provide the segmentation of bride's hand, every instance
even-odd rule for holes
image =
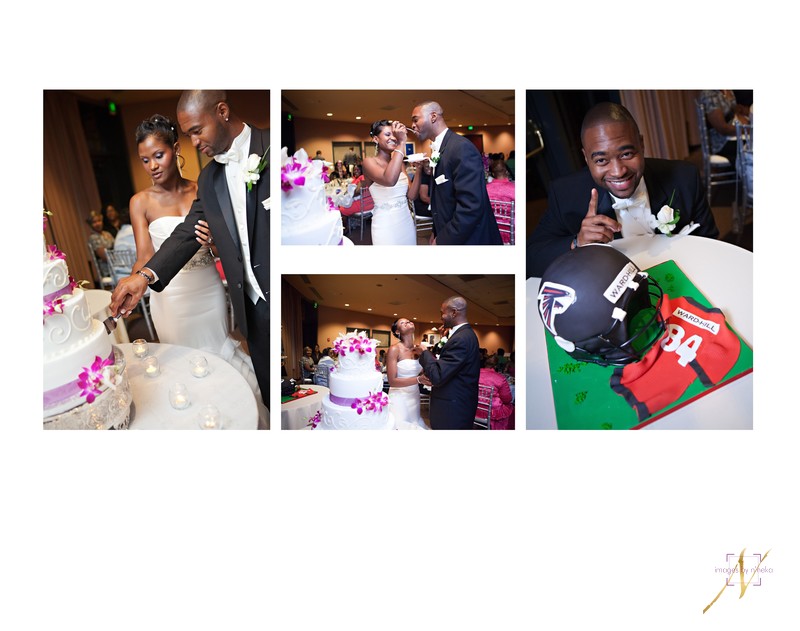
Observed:
[[[392,122],[392,132],[396,139],[398,144],[404,145],[407,139],[408,131],[404,124],[397,121]]]
[[[428,377],[423,373],[418,376],[418,382],[425,386],[432,386],[432,383]]]
[[[196,241],[203,246],[212,247],[214,243],[213,237],[211,234],[209,226],[205,220],[199,220],[195,227]]]

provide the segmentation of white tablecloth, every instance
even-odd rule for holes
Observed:
[[[612,244],[644,269],[672,259],[714,306],[722,310],[731,325],[751,347],[753,336],[753,253],[722,241],[689,235],[637,237],[615,240]],[[752,373],[718,389],[648,425],[643,429],[753,429],[753,377]],[[545,341],[545,331],[537,309],[537,297],[540,278],[529,278],[526,282],[527,344],[526,359],[526,425],[528,429],[553,429],[557,428]]]
[[[258,429],[258,414],[254,392],[240,373],[225,361],[214,355],[183,346],[150,343],[149,354],[158,357],[161,374],[154,378],[146,377],[142,360],[134,356],[131,344],[117,344],[125,357],[134,406],[133,418],[129,429],[198,429],[198,413],[201,405],[212,404],[219,409],[224,419],[223,429]],[[186,409],[176,410],[169,404],[169,389],[177,381],[187,386],[191,403]],[[189,358],[198,354],[203,355],[207,359],[210,373],[205,377],[197,378],[191,374]]]
[[[323,386],[314,385],[310,386],[316,393],[293,401],[281,404],[281,430],[291,430],[306,429],[308,421],[318,411],[322,410],[322,401],[329,392],[328,388]]]

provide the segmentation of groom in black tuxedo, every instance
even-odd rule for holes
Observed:
[[[476,147],[467,139],[449,130],[444,119],[441,105],[429,100],[416,106],[411,115],[412,129],[421,141],[431,140],[432,156],[430,161],[432,169],[430,188],[431,208],[434,224],[434,234],[431,245],[502,245],[502,240],[487,193],[482,158]]]
[[[618,220],[623,209],[632,217],[637,216],[643,224],[666,204],[680,212],[680,218],[673,231],[676,234],[691,223],[700,224],[691,235],[717,238],[719,234],[697,169],[689,162],[644,157],[644,143],[635,120],[625,107],[612,103],[600,103],[586,113],[581,130],[582,153],[588,168],[554,181],[549,192],[547,210],[527,242],[527,276],[541,277],[549,264],[559,256],[573,248],[592,243],[607,243],[621,236],[622,226]]]
[[[198,181],[198,197],[193,203],[188,215],[145,266],[121,281],[114,291],[110,307],[113,314],[130,313],[149,286],[155,291],[161,291],[205,242],[197,222],[206,220],[216,247],[222,262],[238,327],[246,339],[264,404],[269,408],[269,292],[270,216],[262,202],[270,198],[268,165],[270,141],[269,131],[249,126],[230,109],[223,91],[192,90],[183,92],[177,107],[177,119],[183,133],[187,135],[196,149],[214,159],[201,171]],[[257,166],[247,159],[254,154],[262,159]],[[248,189],[246,179],[254,180],[256,173],[258,177]]]
[[[450,329],[450,334],[437,360],[432,353],[418,345],[414,350],[421,355],[419,359],[425,373],[432,385],[430,404],[430,420],[432,429],[472,429],[478,402],[478,389],[480,369],[480,355],[477,337],[467,322],[466,301],[462,296],[452,296],[441,305],[441,318],[443,327]]]

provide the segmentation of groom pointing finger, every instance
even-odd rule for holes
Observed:
[[[450,334],[437,359],[430,351],[421,349],[420,362],[426,375],[432,384],[432,390],[430,402],[430,420],[432,429],[472,429],[478,401],[478,386],[480,371],[479,347],[477,337],[467,322],[466,301],[462,296],[454,296],[447,299],[441,306],[441,318],[443,326],[450,329]]]

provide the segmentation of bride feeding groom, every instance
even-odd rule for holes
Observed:
[[[432,100],[416,105],[411,115],[412,129],[420,141],[430,140],[432,153],[423,160],[428,160],[432,169],[430,188],[431,208],[435,230],[430,240],[430,245],[502,245],[502,239],[489,201],[481,156],[476,147],[467,139],[449,130],[440,105]],[[408,136],[408,127],[397,121],[380,120],[373,123],[369,134],[376,146],[376,156],[363,159],[364,180],[374,200],[372,227],[372,241],[374,245],[416,245],[416,228],[409,211],[409,201],[417,198],[422,177],[414,177],[410,185],[406,172],[404,147]]]

